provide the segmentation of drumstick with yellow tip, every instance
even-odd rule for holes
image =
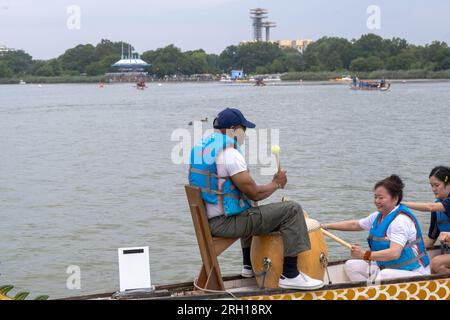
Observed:
[[[277,165],[277,172],[279,172],[281,171],[281,167],[279,155],[281,151],[281,150],[280,146],[276,145],[273,145],[271,149],[272,154],[274,154],[276,159]],[[284,189],[284,187],[281,188]]]
[[[281,151],[280,146],[276,145],[273,145],[271,149],[272,154],[274,154],[276,159],[278,172],[281,170],[280,161],[279,155]]]

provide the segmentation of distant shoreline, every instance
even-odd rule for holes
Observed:
[[[106,83],[103,76],[97,76],[93,77],[85,76],[72,76],[68,77],[31,77],[4,79],[0,79],[0,85],[8,85],[15,84],[20,85],[21,79],[27,84],[41,85],[46,84],[98,84],[102,83],[106,85],[123,84],[132,83],[134,82],[122,82]],[[273,83],[270,82],[266,84],[271,86],[282,85],[320,84],[327,85],[348,85],[350,82],[335,82],[330,80],[336,77],[324,77],[323,74],[315,73],[308,73],[304,78],[294,79],[287,77],[282,77],[282,81]],[[400,78],[378,77],[371,77],[362,75],[358,75],[359,78],[364,79],[379,79],[384,78],[392,83],[427,83],[450,82],[450,77],[436,78]],[[155,83],[168,83],[172,84],[179,83],[221,83],[217,80],[192,80],[156,79],[152,81],[147,81],[148,84]],[[254,85],[254,83],[223,83],[223,85],[228,85],[235,86],[240,85],[245,86]]]

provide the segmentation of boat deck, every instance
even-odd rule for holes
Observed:
[[[169,285],[156,286],[153,291],[131,291],[123,293],[115,292],[66,298],[62,300],[138,300],[173,299],[177,300],[228,299],[300,299],[341,300],[364,299],[418,299],[422,300],[439,299],[450,300],[450,274],[407,277],[394,279],[373,283],[369,281],[357,282],[350,282],[344,271],[345,260],[329,262],[328,269],[329,278],[326,273],[323,281],[327,284],[321,289],[306,291],[279,288],[273,289],[259,288],[255,278],[244,278],[240,276],[228,276],[223,278],[226,291],[204,291],[196,289],[193,282],[188,282]],[[440,249],[436,247],[428,252],[431,258],[440,253]]]

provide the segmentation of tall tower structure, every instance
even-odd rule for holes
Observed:
[[[253,32],[254,40],[257,41],[263,41],[262,32],[263,26],[263,22],[262,20],[267,18],[267,14],[269,10],[260,8],[250,9],[250,17],[253,21]]]
[[[274,22],[272,22],[266,21],[262,23],[262,25],[265,29],[266,33],[266,36],[265,41],[270,41],[270,29],[276,27],[276,23]]]

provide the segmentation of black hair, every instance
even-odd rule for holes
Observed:
[[[449,184],[450,182],[450,168],[445,166],[438,166],[434,168],[433,168],[429,176],[430,179],[433,175],[435,177],[439,180],[443,182],[444,182],[445,186]]]
[[[397,205],[400,204],[403,198],[403,192],[404,184],[400,177],[397,175],[392,175],[380,181],[378,181],[375,185],[374,190],[381,186],[385,188],[391,196],[392,197],[398,197],[398,200]]]

